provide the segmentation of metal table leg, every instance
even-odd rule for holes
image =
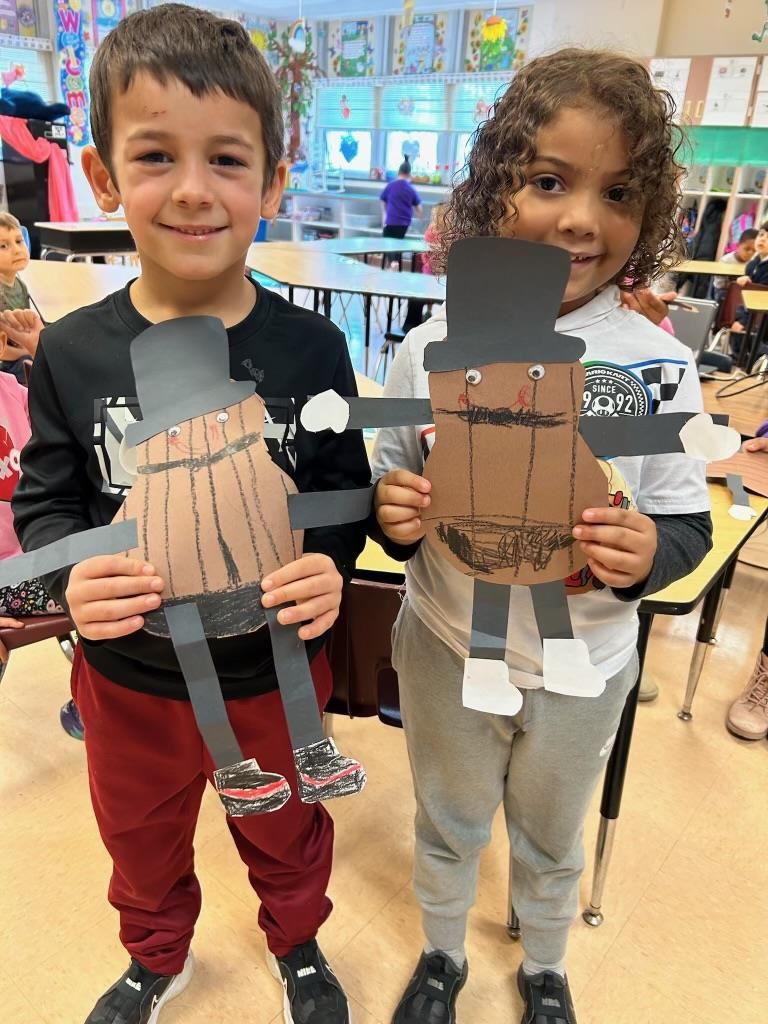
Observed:
[[[709,641],[710,645],[714,646],[718,644],[717,632],[726,600],[729,594],[737,563],[737,559],[733,559],[726,570],[712,628],[712,635]]]
[[[627,698],[606,770],[600,811],[601,817],[597,839],[592,890],[589,904],[582,914],[583,920],[592,927],[597,927],[603,923],[602,903],[604,888],[610,863],[616,825],[619,815],[637,706],[637,701],[643,670],[648,641],[653,620],[653,614],[641,612],[637,647],[639,659],[639,671],[637,681]]]
[[[370,294],[364,295],[364,319],[365,323],[364,328],[365,364],[365,372],[367,375],[368,367],[371,327],[372,305],[372,298]]]
[[[518,941],[521,936],[521,931],[520,922],[513,905],[513,860],[510,848],[509,867],[508,898],[507,931],[509,938],[514,941]]]
[[[725,586],[725,580],[730,568],[730,562],[719,578],[709,590],[703,601],[694,650],[689,669],[688,679],[682,708],[678,713],[678,718],[688,723],[692,718],[691,709],[699,681],[711,644],[719,611],[722,605],[722,596]]]

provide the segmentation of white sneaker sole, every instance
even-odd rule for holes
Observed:
[[[148,1020],[147,1024],[157,1024],[161,1010],[170,1001],[177,996],[181,994],[188,985],[194,972],[194,958],[191,950],[186,958],[182,972],[175,976],[173,980],[158,1001]]]
[[[284,991],[283,1006],[283,1012],[284,1024],[295,1024],[292,1014],[288,997],[286,985],[282,977],[276,957],[267,949],[266,958],[266,963],[269,971],[272,975],[281,985]],[[348,1020],[348,1024],[353,1024],[351,1009],[348,1004],[347,1010]],[[151,1020],[148,1024],[155,1024]]]

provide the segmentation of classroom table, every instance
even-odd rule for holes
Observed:
[[[701,260],[687,260],[671,268],[674,273],[700,274],[736,277],[744,275],[746,264],[728,262]]]
[[[361,256],[364,264],[368,265],[368,258],[372,255],[384,255],[398,256],[403,253],[408,253],[412,255],[424,253],[430,251],[430,245],[422,239],[407,238],[399,239],[379,236],[324,239],[304,243],[316,251],[332,252],[339,255],[354,256]],[[402,273],[402,259],[399,266]]]
[[[59,319],[73,310],[99,301],[109,294],[122,288],[139,274],[139,268],[130,266],[35,260],[31,260],[28,266],[20,276],[28,288],[33,302],[44,321],[51,322]]]
[[[70,262],[79,258],[106,255],[122,255],[135,253],[136,247],[132,236],[125,220],[85,220],[78,222],[36,222],[35,227],[39,229],[41,249],[41,259],[45,260],[50,252],[66,254],[66,261]]]
[[[724,414],[729,416],[729,424],[744,437],[752,437],[760,423],[768,418],[768,375],[765,382],[753,387],[749,386],[757,383],[755,379],[738,378],[734,377],[724,377],[713,380],[702,381],[701,386],[705,411],[711,414]],[[738,393],[717,397],[717,392],[726,386]],[[738,394],[739,387],[750,388]]]
[[[409,272],[395,272],[367,267],[358,261],[333,253],[259,243],[250,247],[246,261],[248,268],[288,287],[288,297],[292,302],[295,287],[312,290],[316,311],[320,306],[322,296],[323,313],[330,318],[332,294],[357,294],[363,297],[364,308],[366,369],[369,355],[372,299],[378,296],[389,300],[410,299],[426,303],[444,302],[445,286],[435,276]],[[392,304],[390,300],[387,330],[391,326]]]

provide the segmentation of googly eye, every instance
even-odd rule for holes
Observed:
[[[482,379],[482,373],[477,369],[472,368],[472,369],[467,370],[465,377],[467,382],[471,385],[475,385],[479,383]]]
[[[545,368],[540,364],[535,364],[528,369],[528,374],[529,378],[535,381],[541,380],[545,375]]]
[[[175,438],[179,436],[181,432],[180,426],[173,426],[168,429],[167,433],[169,438]]]
[[[218,423],[226,423],[229,418],[229,414],[225,411],[221,411],[223,412],[218,413],[216,418]]]

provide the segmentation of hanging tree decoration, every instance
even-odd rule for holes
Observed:
[[[299,19],[281,33],[279,38],[275,25],[270,30],[267,46],[269,50],[277,54],[279,61],[275,74],[280,84],[284,102],[287,108],[288,130],[288,157],[292,165],[303,158],[301,140],[301,121],[311,109],[313,89],[313,78],[323,76],[323,72],[316,62],[317,58],[313,51],[312,33],[302,16],[300,3]],[[300,24],[301,33],[297,35],[297,28]]]

